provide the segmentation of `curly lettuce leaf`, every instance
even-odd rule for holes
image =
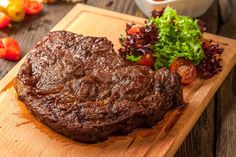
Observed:
[[[199,64],[204,57],[204,52],[202,46],[202,42],[203,35],[198,25],[198,20],[190,18],[191,17],[177,15],[177,11],[169,7],[168,6],[164,11],[162,16],[155,18],[151,18],[149,22],[155,24],[159,31],[159,39],[153,46],[152,44],[152,49],[154,53],[154,57],[156,58],[155,65],[156,69],[163,67],[169,67],[175,58],[183,57],[190,60],[195,64]]]
[[[131,55],[127,55],[126,58],[128,60],[133,62],[137,62],[143,57],[141,56]]]

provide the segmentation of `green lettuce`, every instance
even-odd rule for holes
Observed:
[[[141,56],[131,55],[127,55],[126,58],[128,60],[133,62],[137,62],[143,57]]]
[[[203,34],[200,29],[198,25],[198,20],[190,18],[191,17],[177,15],[177,11],[173,9],[168,6],[164,11],[161,17],[154,18],[150,18],[149,24],[155,24],[159,31],[159,40],[151,47],[154,53],[154,57],[156,58],[155,65],[154,65],[156,69],[163,67],[170,67],[171,64],[176,58],[181,57],[191,60],[195,64],[199,64],[204,57],[204,52],[202,46],[203,38]]]

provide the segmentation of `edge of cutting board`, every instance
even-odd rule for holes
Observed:
[[[236,40],[231,39],[211,34],[206,33],[205,38],[213,39],[218,42],[227,44],[228,51],[232,51],[232,57],[228,60],[227,69],[224,69],[220,74],[215,77],[221,78],[214,81],[208,80],[204,81],[202,86],[197,91],[193,96],[199,94],[198,91],[206,90],[207,94],[206,97],[202,98],[203,102],[200,103],[197,101],[190,102],[194,104],[199,103],[198,108],[198,110],[194,110],[194,108],[187,108],[183,113],[172,129],[168,132],[165,138],[166,142],[161,141],[157,138],[152,144],[151,146],[145,154],[147,156],[171,156],[175,153],[190,131],[206,107],[209,102],[228,74],[236,63],[236,48],[233,47],[236,45]],[[106,16],[114,17],[120,19],[129,21],[133,21],[137,23],[141,23],[146,19],[123,14],[114,12],[106,10],[84,5],[78,3],[54,28],[50,31],[61,30],[67,27],[77,16],[78,10],[83,11],[89,11],[89,12],[102,14]],[[0,82],[0,92],[15,78],[18,71],[21,65],[24,61],[26,57],[23,57],[12,69]],[[206,85],[213,85],[209,90]],[[157,149],[158,145],[158,148],[164,147],[168,149]],[[188,121],[185,120],[188,119]],[[69,24],[68,23],[69,20]]]

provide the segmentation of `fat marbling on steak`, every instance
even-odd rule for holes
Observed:
[[[64,31],[49,32],[41,41],[37,43],[33,49],[29,52],[27,57],[20,69],[17,76],[17,90],[19,95],[19,99],[23,101],[36,118],[54,130],[73,139],[84,142],[96,142],[106,140],[110,135],[126,134],[137,128],[144,127],[149,127],[155,125],[171,107],[175,107],[183,105],[183,99],[182,88],[179,75],[166,69],[162,69],[155,71],[148,67],[134,64],[127,61],[114,51],[112,43],[104,37],[87,37]]]

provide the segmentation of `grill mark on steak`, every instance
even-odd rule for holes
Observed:
[[[19,94],[19,98],[25,103],[27,107],[34,115],[39,120],[56,131],[78,141],[87,142],[96,142],[106,140],[110,135],[122,134],[126,134],[137,128],[151,126],[155,125],[171,107],[175,107],[183,105],[183,99],[182,88],[179,75],[166,69],[161,69],[154,72],[148,67],[133,64],[125,60],[114,51],[112,43],[104,37],[86,37],[68,32],[64,31],[57,31],[48,33],[29,53],[26,60],[21,67],[17,76],[17,90]]]

